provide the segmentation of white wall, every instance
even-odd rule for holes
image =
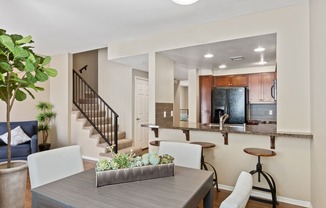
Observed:
[[[180,81],[176,80],[174,82],[174,94],[173,111],[173,123],[179,122],[180,120],[180,110],[181,94],[181,90]]]
[[[51,67],[57,69],[58,73],[57,77],[50,79],[50,101],[54,106],[55,110],[57,114],[55,121],[55,125],[51,132],[51,141],[52,145],[51,148],[66,146],[71,144],[71,121],[72,99],[72,54],[64,54],[60,55],[52,56]]]
[[[326,5],[326,0],[310,0],[310,40],[311,46],[310,50],[311,64],[311,91],[310,89],[311,94],[312,130],[314,137],[312,141],[311,156],[311,194],[311,201],[314,208],[321,208],[326,207],[326,196],[325,198],[326,190],[326,167],[325,163],[326,159],[326,153],[325,149],[326,145],[326,130],[325,126],[326,104],[326,97],[325,93],[326,85],[325,79],[326,75],[325,66],[325,56],[324,58],[326,43],[326,30],[325,23],[326,15],[325,11]]]
[[[199,85],[199,80],[198,73],[197,69],[189,69],[188,72],[188,83],[189,81],[188,90],[188,100],[189,114],[188,121],[191,122],[199,122],[199,89],[198,91]]]
[[[155,51],[160,51],[195,45],[234,39],[258,35],[273,33],[277,33],[277,63],[278,69],[277,73],[278,83],[278,107],[277,105],[278,130],[282,131],[299,132],[310,132],[310,112],[309,71],[309,2],[305,0],[305,3],[296,6],[292,6],[239,17],[195,26],[180,30],[165,33],[145,38],[117,43],[110,43],[109,54],[110,59],[137,55]]]
[[[156,69],[155,67],[156,73],[156,80],[155,78],[156,89],[155,93],[156,97],[156,102],[159,103],[173,103],[174,101],[174,62],[170,59],[169,59],[158,53],[156,53]]]
[[[132,138],[132,128],[133,102],[132,97],[133,93],[132,78],[132,69],[131,67],[116,63],[112,61],[107,61],[107,49],[100,49],[98,52],[98,87],[99,95],[117,112],[119,116],[118,120],[119,124],[119,130],[126,132],[126,138]]]
[[[180,109],[188,109],[188,86],[181,86],[180,89]]]

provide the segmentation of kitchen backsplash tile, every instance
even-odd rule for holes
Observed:
[[[272,121],[276,121],[277,109],[276,104],[250,104],[249,107],[249,120],[255,120]],[[269,114],[271,113],[272,115]]]

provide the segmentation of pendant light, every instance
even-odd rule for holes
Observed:
[[[198,1],[199,0],[172,0],[174,3],[182,5],[189,5],[194,3]]]

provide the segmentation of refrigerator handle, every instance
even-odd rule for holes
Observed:
[[[271,88],[271,97],[275,99],[275,96],[273,92],[274,92],[275,85],[274,84]]]

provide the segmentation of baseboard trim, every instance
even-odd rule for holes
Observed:
[[[312,206],[310,202],[308,201],[299,200],[286,197],[278,196],[277,195],[277,200],[280,202],[282,202],[294,205],[299,206],[310,208],[312,208]],[[270,194],[257,191],[253,190],[251,193],[251,196],[254,196],[262,198],[271,200],[271,196]],[[225,190],[229,191],[233,191],[234,187],[221,184],[219,184],[219,188]]]
[[[94,161],[98,161],[98,158],[90,157],[82,155],[82,159]]]

